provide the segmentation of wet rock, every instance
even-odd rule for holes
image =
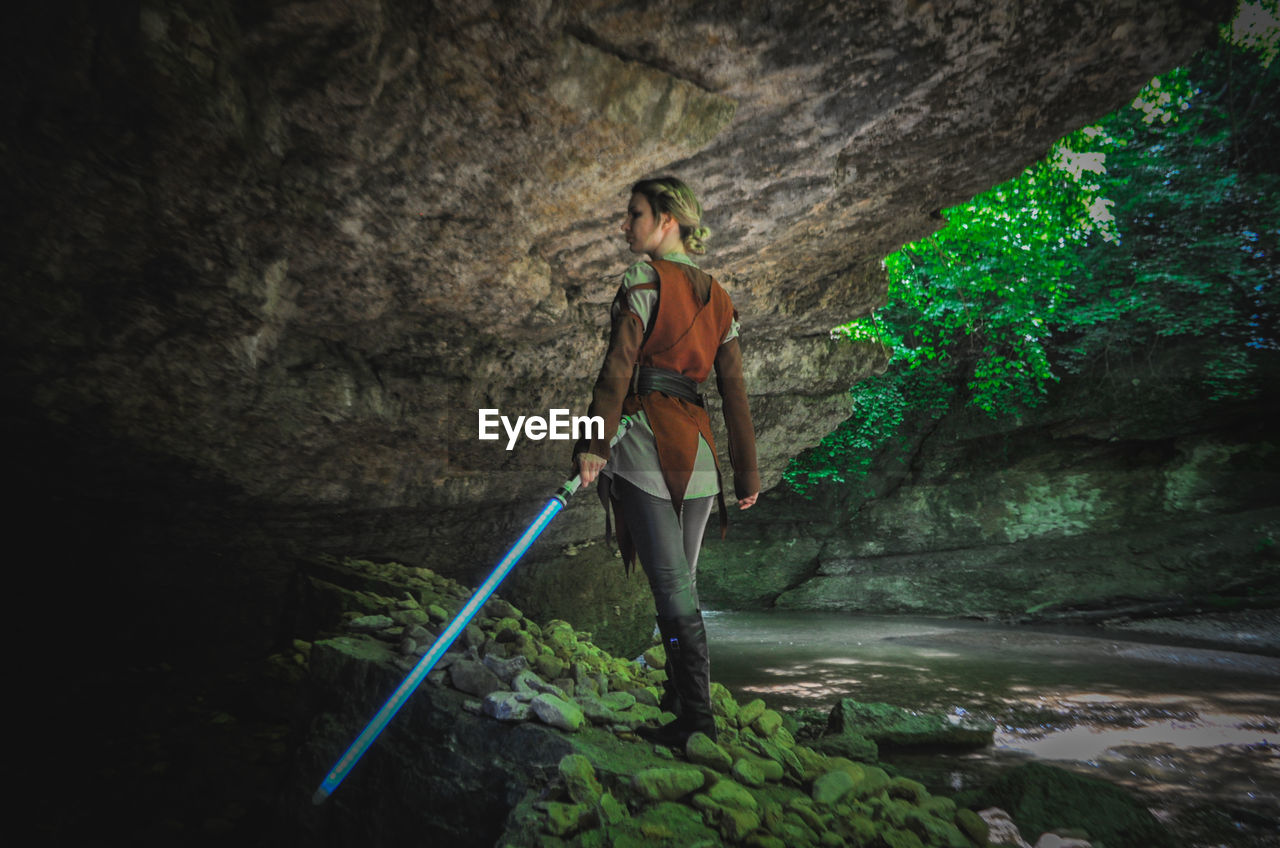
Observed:
[[[850,732],[872,740],[878,745],[897,748],[928,747],[965,748],[983,747],[991,743],[994,733],[994,724],[984,720],[940,714],[920,714],[884,703],[865,703],[843,698],[832,710],[828,719],[828,731],[837,734]]]

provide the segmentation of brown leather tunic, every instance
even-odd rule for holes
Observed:
[[[643,408],[653,429],[663,475],[675,510],[679,513],[697,453],[699,435],[715,451],[708,413],[701,405],[653,391],[641,397],[634,391],[636,367],[640,365],[660,368],[684,375],[701,384],[714,367],[723,404],[736,497],[757,493],[760,485],[753,430],[741,367],[741,351],[737,338],[721,344],[736,313],[729,296],[711,276],[697,268],[678,262],[655,260],[650,263],[658,273],[659,299],[647,335],[639,317],[627,307],[626,290],[619,290],[620,305],[603,366],[596,382],[589,414],[603,416],[606,435],[615,432],[621,415]],[[586,451],[608,459],[610,454],[607,438],[577,445],[574,452]],[[619,527],[619,545],[628,564],[634,557],[623,527]],[[719,501],[722,536],[727,522],[722,492]],[[602,476],[601,495],[608,511],[608,484]]]

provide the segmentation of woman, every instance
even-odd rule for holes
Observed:
[[[753,431],[742,374],[736,310],[720,285],[694,264],[689,254],[703,254],[710,231],[701,224],[702,206],[681,180],[667,176],[635,183],[622,227],[631,251],[650,257],[629,267],[612,306],[612,332],[605,361],[595,385],[589,414],[604,417],[606,435],[614,433],[622,413],[634,415],[636,423],[611,452],[606,440],[584,441],[575,447],[575,465],[584,486],[601,475],[600,495],[608,514],[611,504],[618,517],[618,543],[629,570],[637,552],[654,594],[658,625],[667,652],[667,684],[662,706],[677,718],[659,729],[641,728],[640,735],[663,745],[682,745],[694,731],[716,736],[709,694],[710,671],[706,636],[696,590],[696,562],[713,501],[719,504],[722,536],[727,519],[710,422],[697,388],[714,366],[730,443],[729,448],[739,509],[747,509],[757,501],[759,486]]]

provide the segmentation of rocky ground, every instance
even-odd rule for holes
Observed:
[[[772,710],[761,699],[739,704],[723,686],[712,684],[717,740],[697,733],[682,752],[652,747],[633,734],[637,726],[663,720],[658,705],[664,658],[658,645],[637,661],[611,656],[563,620],[539,625],[501,598],[489,601],[375,749],[320,811],[298,805],[378,706],[378,700],[413,666],[468,595],[468,590],[426,569],[352,561],[319,563],[310,568],[303,591],[311,608],[338,611],[338,634],[295,644],[277,659],[277,667],[306,675],[316,700],[295,763],[277,832],[301,844],[335,845],[357,839],[378,844],[426,828],[472,844],[497,844],[508,848],[610,845],[875,846],[879,847],[1022,845],[1016,820],[973,797],[972,809],[929,790],[878,760],[878,747],[966,748],[990,743],[992,728],[960,726],[943,716],[919,716],[897,708],[843,701],[821,725]],[[1054,779],[1071,785],[1050,792],[1064,803],[1052,828],[1037,820],[1031,841],[1041,846],[1172,844],[1143,806],[1107,784],[1093,786],[1053,769]],[[1125,816],[1100,818],[1103,794]],[[456,787],[488,787],[483,799]]]

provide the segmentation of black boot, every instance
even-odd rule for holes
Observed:
[[[674,678],[673,667],[679,662],[680,644],[676,628],[675,620],[657,616],[657,623],[666,657],[665,667],[666,677],[663,687],[664,691],[659,704],[660,709],[664,712],[670,713],[678,718],[681,713],[681,702]]]
[[[675,720],[658,728],[637,728],[637,735],[656,744],[683,748],[689,736],[696,732],[703,732],[714,740],[717,735],[712,711],[709,691],[710,679],[709,653],[703,620],[699,610],[690,615],[670,620],[673,637],[667,640],[667,674],[679,700],[680,709]]]

